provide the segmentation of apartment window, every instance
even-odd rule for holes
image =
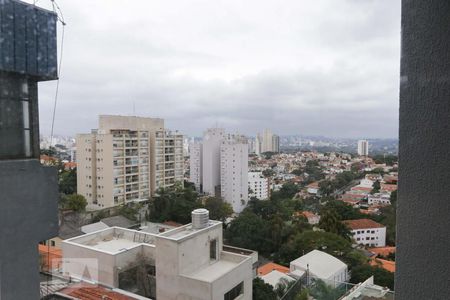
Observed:
[[[244,290],[243,281],[236,286],[225,294],[224,296],[224,300],[231,300],[235,299],[239,296],[243,294]]]
[[[210,259],[212,260],[216,260],[217,258],[217,241],[218,240],[214,239],[210,241]]]
[[[51,246],[54,247],[56,246],[55,241],[52,240],[51,242]]]

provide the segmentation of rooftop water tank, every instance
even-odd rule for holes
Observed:
[[[195,229],[201,229],[207,227],[209,222],[209,211],[206,209],[196,209],[192,211],[192,228]]]

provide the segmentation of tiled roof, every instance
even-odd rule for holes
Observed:
[[[385,227],[385,226],[374,221],[370,219],[359,219],[355,220],[346,220],[342,222],[347,225],[351,230],[363,229],[372,228],[381,228]]]
[[[104,287],[84,283],[80,284],[73,285],[62,290],[60,293],[82,300],[137,300],[135,298],[118,293],[105,288]]]
[[[391,253],[395,253],[396,251],[396,247],[378,247],[374,248],[370,248],[369,251],[378,255],[384,256],[388,256]]]
[[[395,273],[396,267],[395,263],[396,262],[387,260],[376,258],[372,260],[371,259],[370,264],[373,266],[377,266],[386,270],[390,272]]]
[[[261,276],[265,275],[273,271],[274,270],[276,270],[280,272],[285,274],[289,272],[289,268],[272,262],[270,262],[258,268],[258,275]]]
[[[46,245],[39,244],[38,246],[40,257],[41,255],[41,266],[45,271],[49,271],[49,267],[50,265],[50,269],[54,269],[59,268],[61,264],[62,252],[59,248]]]

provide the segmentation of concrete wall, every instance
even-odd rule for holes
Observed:
[[[95,162],[96,158],[95,151],[96,150],[95,143],[95,134],[77,134],[76,138],[77,152],[77,193],[85,197],[88,203],[87,209],[96,209],[98,208],[97,204],[94,204],[96,189],[96,181]]]
[[[423,299],[448,299],[450,294],[449,268],[450,264],[450,240],[449,236],[450,220],[450,185],[448,181],[450,177],[450,46],[450,2],[446,0],[425,1],[417,0],[402,0],[402,50],[400,87],[399,180],[397,215],[397,238],[395,299],[400,300]]]
[[[248,144],[244,144],[231,142],[225,142],[221,145],[220,162],[221,167],[220,171],[221,189],[221,197],[232,206],[234,212],[239,213],[246,207],[248,199]]]
[[[119,204],[115,204],[113,194],[114,183],[113,164],[113,134],[102,134],[96,136],[97,143],[96,150],[97,157],[96,166],[96,177],[97,175],[96,193],[98,204],[98,208],[112,207]]]
[[[215,187],[220,185],[220,147],[221,143],[225,136],[225,130],[218,128],[212,128],[214,129],[209,129],[204,133],[203,140],[203,150],[202,163],[203,173],[202,171],[203,192],[213,195],[215,194]]]
[[[222,249],[222,225],[221,223],[210,229],[210,230],[202,232],[186,240],[179,244],[178,256],[179,264],[179,270],[180,274],[189,274],[203,268],[215,262],[210,260],[210,242],[215,239],[217,242],[217,249],[218,249]],[[217,255],[218,259],[220,252],[218,250]]]
[[[0,246],[0,299],[5,300],[28,299],[39,299],[38,242],[56,236],[58,232],[57,207],[58,192],[56,170],[49,167],[42,167],[38,160],[15,160],[13,161],[0,161],[0,235],[1,239]]]
[[[252,262],[250,257],[239,264],[239,266],[213,282],[212,287],[212,300],[220,300],[224,299],[224,295],[230,290],[236,286],[241,282],[244,282],[244,294],[240,300],[252,300],[252,285],[253,281]],[[231,257],[237,255],[224,253],[223,252],[222,256],[228,256],[227,259],[232,259]]]

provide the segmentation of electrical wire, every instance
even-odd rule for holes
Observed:
[[[52,4],[53,10],[57,16],[58,21],[60,21],[62,25],[61,41],[61,45],[59,65],[57,71],[57,78],[55,94],[54,101],[52,119],[51,127],[50,148],[53,145],[54,127],[56,113],[56,109],[58,100],[59,89],[60,77],[63,59],[64,42],[65,30],[66,22],[65,22],[63,14],[59,6],[56,2],[55,0],[51,0]]]

